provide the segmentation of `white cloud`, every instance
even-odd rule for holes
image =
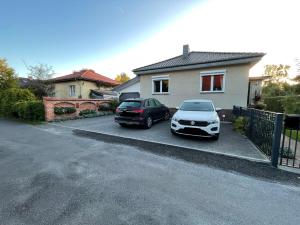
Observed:
[[[87,67],[92,68],[101,73],[110,75],[112,77],[121,72],[126,72],[132,75],[131,70],[135,68],[160,61],[181,54],[183,44],[189,44],[191,50],[200,51],[253,51],[266,52],[267,54],[261,62],[251,70],[251,75],[260,75],[265,64],[276,63],[285,63],[293,65],[296,57],[300,58],[300,41],[299,16],[298,11],[300,7],[300,1],[296,0],[286,0],[282,1],[276,0],[212,0],[200,4],[196,6],[182,17],[160,30],[154,35],[140,43],[137,43],[135,47],[105,60],[92,62]]]

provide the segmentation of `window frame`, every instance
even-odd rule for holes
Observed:
[[[169,75],[160,75],[158,76],[152,76],[152,95],[166,95],[170,94],[170,80]],[[168,92],[163,92],[162,90],[162,86],[163,80],[167,80],[168,82]],[[154,89],[155,85],[154,84],[155,81],[160,81],[160,90],[159,92],[155,92]]]
[[[76,95],[76,85],[69,85],[69,97],[75,97]],[[74,87],[74,95],[72,95],[72,87]]]
[[[213,70],[211,71],[204,71],[200,72],[200,93],[224,93],[225,91],[225,86],[226,74],[226,70]],[[215,78],[213,77],[218,75],[223,75],[222,90],[213,90],[214,80]],[[211,82],[210,86],[210,90],[208,91],[203,91],[202,88],[203,79],[202,78],[206,76],[211,76],[211,78],[210,82]]]

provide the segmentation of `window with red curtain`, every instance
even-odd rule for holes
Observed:
[[[214,75],[213,87],[213,91],[222,91],[223,89],[223,75]]]
[[[202,76],[202,91],[211,91],[211,76]]]

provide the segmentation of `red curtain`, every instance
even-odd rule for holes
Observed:
[[[202,91],[211,91],[211,76],[203,76],[202,79]]]

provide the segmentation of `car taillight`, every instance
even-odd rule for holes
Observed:
[[[137,110],[133,110],[132,112],[139,113],[143,113],[144,111],[144,109],[135,109]]]

